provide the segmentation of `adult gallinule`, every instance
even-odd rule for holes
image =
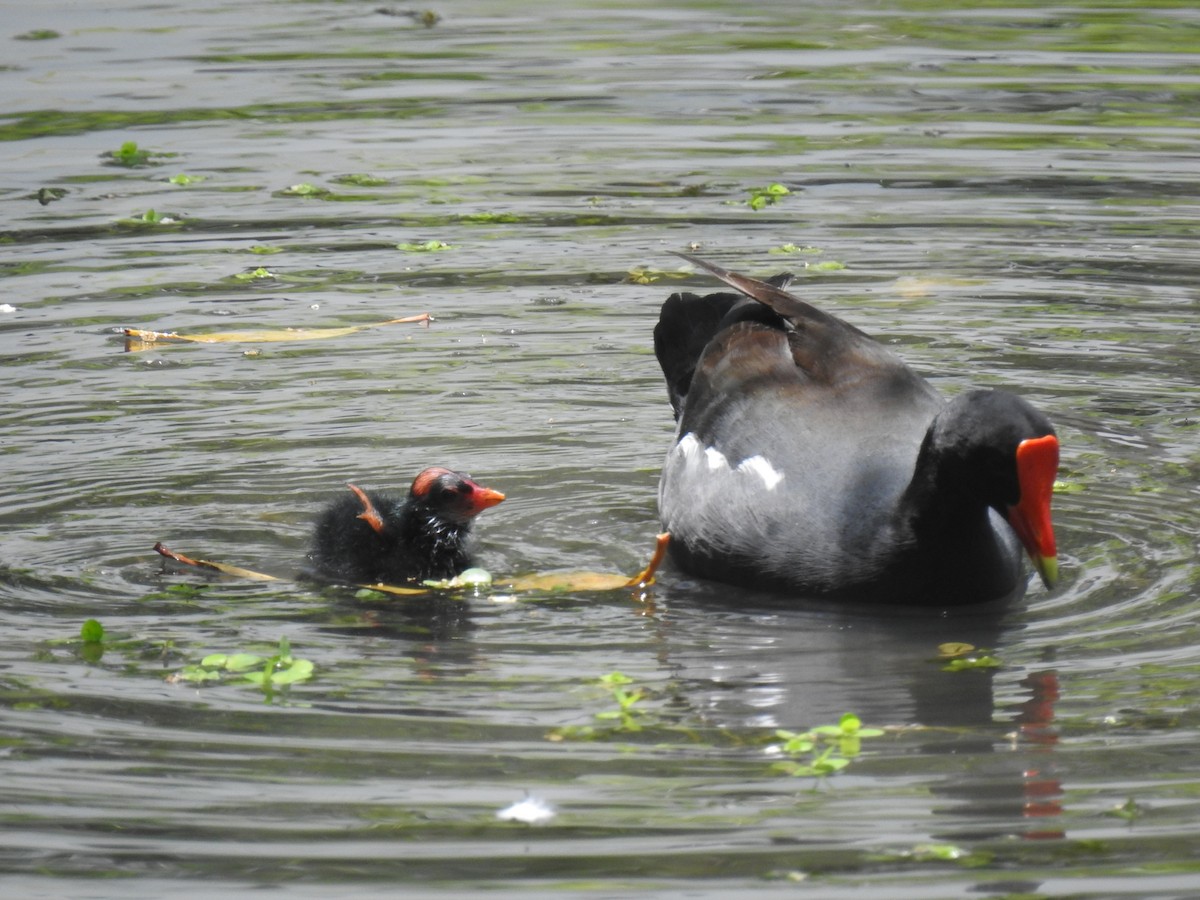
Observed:
[[[1052,586],[1058,574],[1049,502],[1058,464],[1058,442],[1049,420],[1020,397],[998,390],[973,390],[947,401],[888,350],[856,328],[786,292],[788,275],[765,282],[686,256],[741,293],[674,294],[664,303],[653,338],[678,424],[677,437],[665,461],[659,488],[660,514],[676,564],[692,574],[744,586],[877,603],[955,605],[1013,596],[1024,590],[1020,556],[1023,544],[1046,585]]]
[[[323,512],[315,528],[309,557],[315,575],[323,579],[359,583],[397,583],[454,577],[471,564],[467,544],[473,517],[504,500],[502,493],[481,486],[464,474],[440,467],[430,467],[417,475],[405,500],[349,486],[352,493],[333,501]]]

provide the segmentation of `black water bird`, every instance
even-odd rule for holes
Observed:
[[[1048,586],[1057,580],[1057,561],[1050,502],[1060,446],[1048,419],[1020,397],[999,390],[972,390],[948,401],[886,348],[851,325],[786,292],[789,275],[762,282],[685,255],[739,293],[674,294],[663,303],[653,342],[677,421],[677,433],[661,473],[658,507],[674,560],[686,572],[724,582],[818,598],[852,599],[872,603],[951,606],[1015,596],[1024,591],[1021,545]]]
[[[480,485],[465,474],[440,467],[430,467],[417,474],[405,499],[364,490],[349,484],[351,492],[330,503],[321,514],[314,529],[309,557],[312,575],[325,580],[362,584],[399,584],[454,577],[470,566],[468,539],[475,516],[505,499],[504,494]]]

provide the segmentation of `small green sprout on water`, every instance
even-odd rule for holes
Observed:
[[[689,277],[694,273],[686,266],[676,270],[663,270],[639,266],[629,270],[626,274],[626,280],[631,283],[638,284],[650,284],[663,279],[683,279]]]
[[[15,36],[14,40],[31,41],[37,41],[57,39],[62,36],[59,32],[49,29],[36,29]]]
[[[166,226],[179,224],[180,220],[177,215],[166,213],[160,213],[151,208],[140,215],[136,215],[130,218],[120,220],[121,224],[141,226]]]
[[[470,224],[505,224],[522,222],[522,218],[519,214],[511,213],[482,212],[466,214],[460,217],[460,221]]]
[[[156,602],[169,600],[182,601],[188,603],[194,602],[203,597],[209,586],[205,584],[180,583],[168,586],[161,590],[146,595],[141,598],[143,602],[152,601]]]
[[[105,633],[102,625],[97,619],[88,619],[82,624],[80,632],[81,639],[86,643],[99,643],[103,641]]]
[[[40,187],[34,196],[42,207],[61,199],[67,195],[67,190],[60,188]]]
[[[119,148],[103,155],[109,164],[129,168],[138,168],[160,164],[154,161],[158,158],[172,157],[177,154],[149,150],[141,147],[135,141],[125,141]]]
[[[634,706],[647,695],[643,688],[627,688],[634,680],[620,672],[612,672],[600,677],[599,681],[601,685],[609,689],[612,698],[617,704],[616,709],[603,711],[594,715],[597,720],[615,722],[614,730],[632,732],[642,730],[638,719],[645,715],[645,710]]]
[[[773,183],[764,187],[755,187],[749,189],[750,198],[744,202],[752,209],[756,211],[777,203],[785,196],[791,193],[787,187],[778,183]]]
[[[81,625],[80,634],[82,642],[79,653],[81,658],[86,662],[93,663],[98,663],[104,655],[105,648],[104,646],[105,632],[101,623],[95,619],[88,619]]]
[[[991,864],[994,860],[994,853],[980,850],[973,851],[954,844],[944,843],[922,843],[907,849],[870,855],[870,859],[886,863],[908,862],[925,864],[932,863],[950,863],[963,868],[977,868]]]
[[[284,248],[271,245],[254,245],[249,248],[249,252],[258,255],[271,255],[284,252]]]
[[[602,738],[613,734],[638,732],[643,728],[642,722],[647,714],[646,710],[637,706],[648,694],[643,688],[630,688],[633,679],[621,672],[615,671],[597,678],[597,683],[608,691],[617,708],[597,712],[593,718],[604,724],[604,728],[590,725],[578,726],[564,726],[549,733],[548,738],[553,741],[572,739],[586,740]]]
[[[452,249],[452,245],[444,241],[438,240],[430,240],[423,242],[400,243],[395,246],[399,250],[409,252],[437,252]]]
[[[389,179],[378,176],[366,174],[351,174],[338,176],[332,179],[335,183],[340,184],[361,187],[377,187],[389,184]]]
[[[272,279],[277,276],[265,267],[258,267],[247,272],[236,273],[232,276],[234,280],[245,282]]]
[[[819,726],[801,734],[781,729],[776,731],[775,736],[784,742],[777,747],[784,754],[794,758],[777,764],[772,768],[790,775],[814,777],[833,774],[847,766],[853,758],[861,754],[861,739],[880,736],[884,733],[881,729],[863,727],[860,718],[850,712],[841,717],[838,724]],[[797,761],[794,757],[806,757],[805,761]]]
[[[823,252],[821,249],[810,246],[801,246],[789,242],[769,249],[767,253],[774,254],[806,254],[817,255]]]
[[[332,193],[329,189],[317,186],[310,183],[299,183],[290,186],[278,192],[279,195],[288,196],[295,196],[307,198],[318,198],[327,196]]]
[[[1131,824],[1137,819],[1140,818],[1146,814],[1146,808],[1137,802],[1134,798],[1130,797],[1125,803],[1107,810],[1105,814],[1111,817],[1120,818]]]
[[[186,186],[204,181],[206,176],[194,176],[181,173],[168,178],[170,184],[181,186]]]
[[[267,657],[249,652],[217,653],[204,657],[199,664],[186,666],[168,678],[171,683],[189,682],[197,684],[221,681],[230,676],[256,684],[269,696],[274,689],[306,680],[312,676],[315,667],[311,661],[293,656],[288,638],[281,637],[276,653]]]

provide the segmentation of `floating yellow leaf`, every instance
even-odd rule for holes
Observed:
[[[154,545],[154,551],[181,564],[218,572],[250,580],[265,581],[279,581],[278,577],[231,565],[192,558],[172,551],[160,542]]]
[[[126,352],[139,352],[160,344],[183,343],[283,342],[325,339],[346,336],[365,330],[394,324],[422,322],[427,324],[432,318],[427,312],[415,315],[362,325],[326,328],[295,328],[202,334],[181,334],[177,332],[160,332],[129,328],[122,329],[126,338],[125,347]]]
[[[670,534],[664,533],[657,536],[655,549],[647,566],[632,578],[618,574],[587,572],[532,574],[525,576],[520,576],[497,583],[501,586],[515,591],[534,592],[566,592],[601,591],[647,587],[654,583],[656,572],[665,556]]]
[[[629,578],[625,575],[583,571],[578,572],[535,574],[520,576],[498,582],[501,587],[520,592],[553,593],[604,591],[630,587]]]
[[[940,659],[948,659],[966,656],[976,650],[975,646],[971,644],[963,642],[946,642],[938,645],[938,654]]]
[[[655,574],[665,555],[670,536],[665,533],[657,536],[655,549],[647,566],[632,578],[625,575],[587,572],[537,574],[512,578],[496,583],[507,590],[535,593],[601,591],[644,588],[654,583]],[[181,564],[250,580],[265,581],[282,581],[279,577],[227,564],[194,558],[172,551],[160,542],[154,545],[154,552]],[[357,587],[395,596],[415,596],[431,593],[431,587],[407,587],[377,583],[357,585]]]

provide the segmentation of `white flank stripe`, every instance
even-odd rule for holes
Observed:
[[[736,471],[756,475],[761,479],[768,490],[774,490],[784,478],[784,474],[775,469],[773,465],[761,455],[756,455],[743,460],[739,465]]]
[[[714,448],[710,447],[705,449],[705,456],[709,470],[715,470],[723,468],[729,470],[729,464],[724,454]]]
[[[694,456],[699,449],[700,445],[698,439],[690,432],[681,438],[676,446],[675,450],[683,455],[684,457],[689,459]]]

